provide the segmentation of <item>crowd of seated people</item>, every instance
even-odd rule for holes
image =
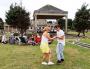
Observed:
[[[31,35],[33,36],[29,37],[28,42],[28,44],[30,44],[34,46],[35,45],[36,45],[40,44],[41,40],[41,36],[40,38],[39,34],[35,35]]]
[[[36,45],[40,44],[41,40],[41,36],[38,35],[40,34],[33,35],[32,33],[32,35],[28,37],[26,34],[22,35],[15,36],[14,33],[11,33],[9,37],[9,38],[8,40],[5,34],[2,35],[2,41],[0,41],[4,44],[8,43],[13,44],[19,44],[19,45],[23,44],[27,44],[35,46]]]
[[[11,44],[16,44],[21,45],[22,44],[26,44],[34,46],[36,45],[36,46],[40,44],[41,40],[41,36],[38,34],[33,34],[29,36],[25,35],[27,34],[15,36],[14,33],[11,33],[9,37],[9,38],[8,40],[5,34],[2,35],[2,41],[1,39],[2,44],[10,43]],[[49,40],[49,44],[51,44],[53,42]],[[53,37],[52,34],[51,37]]]

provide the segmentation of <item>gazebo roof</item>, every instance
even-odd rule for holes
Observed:
[[[51,5],[47,5],[43,6],[43,7],[39,9],[34,11],[34,13],[45,13],[58,14],[68,14],[68,12],[66,11],[64,11]]]

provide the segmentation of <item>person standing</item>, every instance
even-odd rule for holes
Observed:
[[[65,35],[63,29],[62,31],[60,25],[56,25],[55,27],[57,32],[57,36],[56,36],[58,44],[57,42],[57,46],[56,48],[57,58],[57,63],[59,64],[64,61],[64,57],[63,53],[65,44]]]
[[[48,26],[46,26],[43,31],[44,31],[42,36],[40,48],[43,54],[43,60],[42,64],[45,65],[53,65],[54,64],[51,60],[51,50],[48,45],[48,41],[51,40],[53,40],[53,38],[51,38],[49,33],[48,32],[50,31],[50,27]]]
[[[2,35],[2,43],[5,44],[7,43],[7,41],[5,33]]]

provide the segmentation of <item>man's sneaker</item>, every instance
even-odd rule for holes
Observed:
[[[54,63],[52,62],[48,62],[48,65],[54,65]]]
[[[47,65],[47,63],[46,62],[42,62],[43,65]]]
[[[62,63],[64,60],[65,59],[61,59]]]
[[[59,60],[58,59],[57,64],[61,64],[61,61]]]

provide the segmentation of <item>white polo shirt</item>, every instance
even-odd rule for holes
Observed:
[[[63,41],[62,39],[59,39],[57,38],[58,43],[62,43],[64,46],[65,44],[65,35],[63,30],[59,30],[58,32],[57,30],[57,37],[59,37],[64,36],[64,37]]]

